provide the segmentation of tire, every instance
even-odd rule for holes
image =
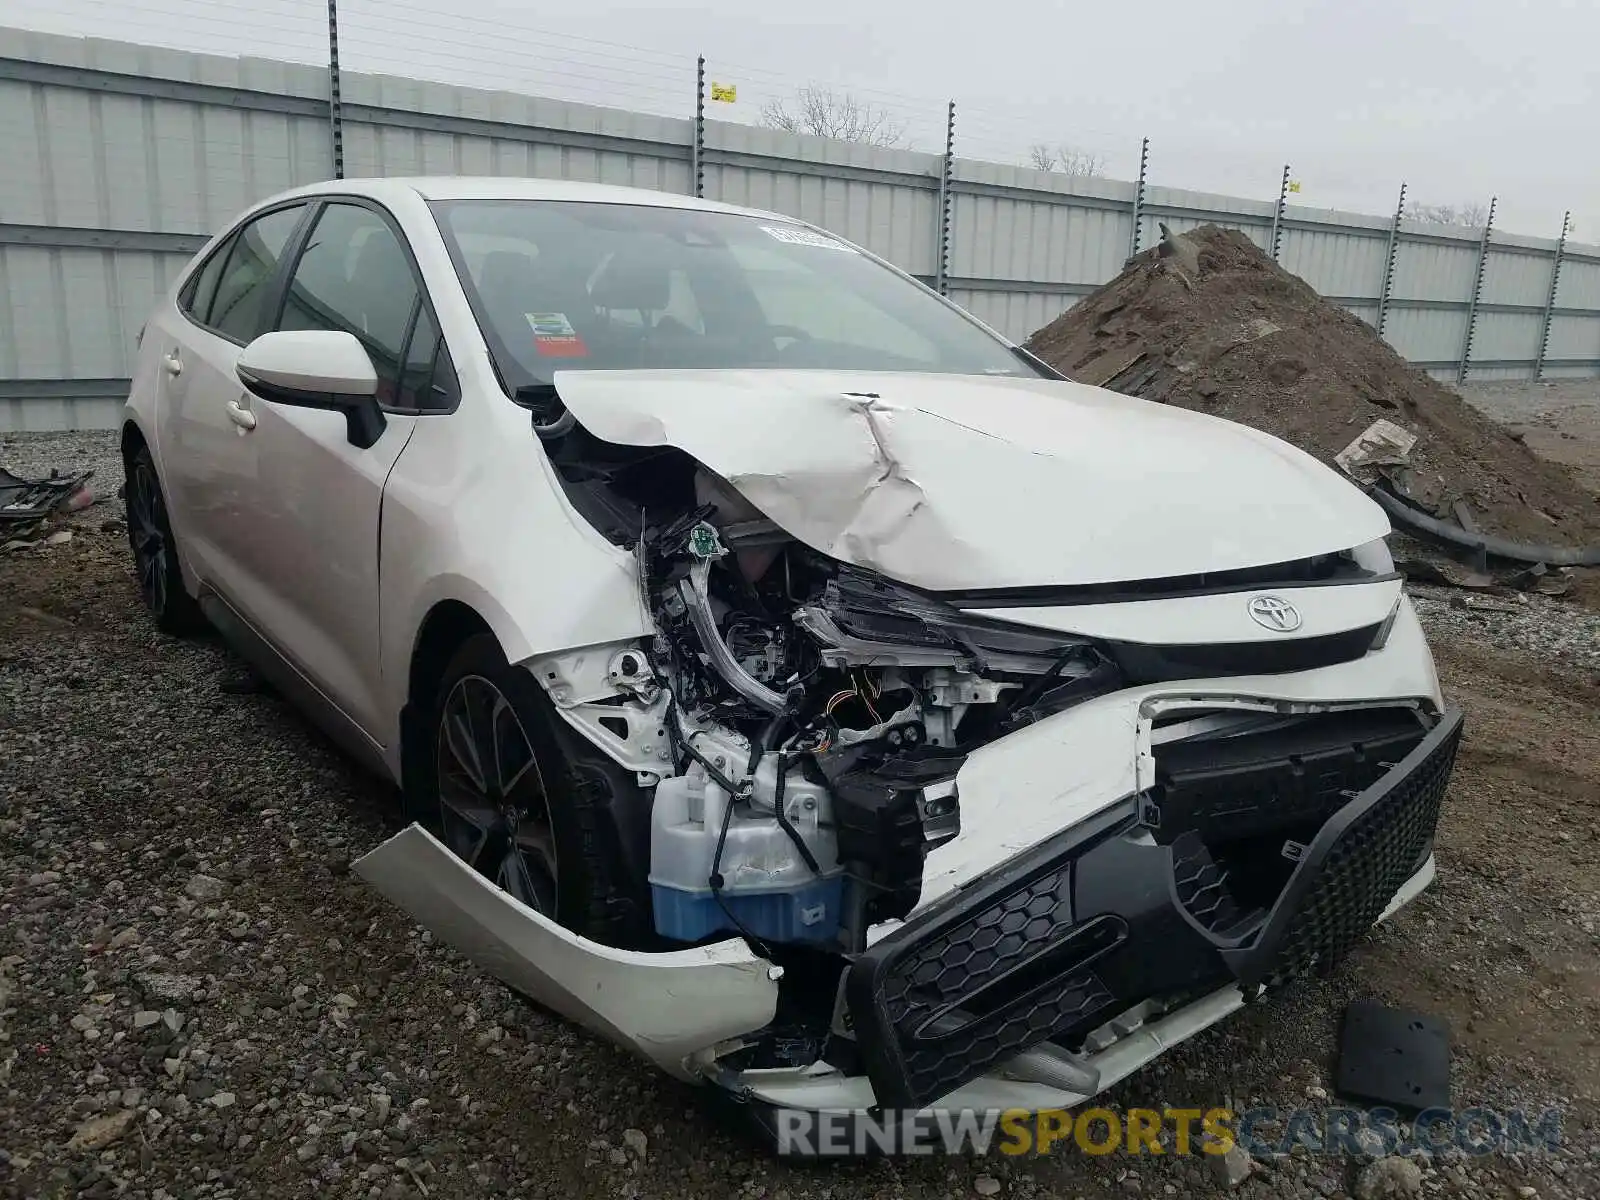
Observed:
[[[126,522],[140,597],[158,629],[170,635],[182,636],[200,632],[207,624],[196,600],[186,591],[164,496],[149,447],[141,446],[125,463],[125,489]]]
[[[405,799],[408,816],[430,828],[455,854],[519,900],[581,936],[613,946],[635,949],[653,941],[646,883],[649,804],[630,774],[593,749],[561,720],[540,685],[525,669],[509,665],[493,635],[479,634],[463,642],[442,673],[428,717],[417,731],[422,742]]]

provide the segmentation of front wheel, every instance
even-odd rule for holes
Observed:
[[[179,636],[200,631],[206,622],[196,600],[185,589],[167,508],[149,447],[142,446],[126,461],[124,494],[129,538],[140,597],[159,630]]]
[[[426,763],[406,800],[411,817],[432,828],[443,844],[469,866],[529,908],[586,937],[616,946],[638,946],[649,941],[649,911],[636,849],[641,831],[647,841],[647,809],[635,784],[567,728],[536,681],[524,670],[508,663],[492,635],[478,635],[463,644],[444,671],[427,728]]]

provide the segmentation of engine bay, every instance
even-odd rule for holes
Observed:
[[[983,620],[865,570],[842,564],[789,536],[721,479],[676,449],[616,447],[563,420],[545,445],[572,502],[597,529],[635,555],[643,600],[658,634],[609,674],[619,691],[615,727],[659,730],[668,748],[640,778],[653,789],[648,880],[657,934],[681,945],[741,934],[757,946],[792,946],[850,956],[864,950],[870,926],[907,915],[919,903],[925,855],[961,831],[956,775],[972,749],[1051,713],[1122,685],[1118,665],[1093,644],[1070,635]]]

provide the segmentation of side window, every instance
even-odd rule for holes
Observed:
[[[423,412],[448,410],[454,402],[454,376],[441,336],[427,308],[423,306],[419,310],[407,349],[397,406]]]
[[[220,333],[240,342],[248,342],[265,330],[270,315],[264,308],[274,275],[285,248],[304,212],[304,206],[296,206],[271,212],[244,227],[234,239],[205,323]]]
[[[203,325],[208,322],[208,315],[222,272],[232,248],[234,237],[223,242],[191,277],[180,299],[183,308],[194,320]]]
[[[330,202],[322,211],[291,277],[278,329],[290,330],[329,330],[350,332],[364,344],[379,379],[377,399],[386,406],[410,406],[402,396],[402,366],[409,377],[412,363],[403,363],[406,335],[420,296],[408,259],[392,227],[374,211],[357,205]],[[426,360],[431,377],[431,350]]]

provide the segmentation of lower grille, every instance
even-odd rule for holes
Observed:
[[[1215,862],[1208,848],[1197,833],[1190,831],[1180,836],[1172,845],[1172,872],[1174,893],[1179,903],[1205,931],[1220,938],[1227,938],[1242,925],[1250,922],[1255,913],[1240,905],[1229,888],[1227,872]]]
[[[849,1015],[879,1106],[921,1108],[1018,1053],[1047,1040],[1072,1047],[1106,1017],[1149,999],[1201,993],[1236,979],[1248,986],[1281,982],[1312,966],[1333,962],[1368,929],[1416,867],[1430,844],[1460,736],[1461,715],[1453,709],[1374,782],[1301,835],[1304,813],[1293,805],[1295,838],[1268,829],[1271,859],[1285,868],[1237,880],[1194,828],[1163,843],[1151,837],[1133,797],[1020,856],[968,889],[955,893],[864,952],[850,969],[846,991]],[[1288,845],[1296,851],[1292,867],[1279,853]]]
[[[920,919],[915,940],[885,939],[859,959],[849,978],[848,997],[861,1050],[867,1059],[879,1103],[899,1107],[921,1106],[1022,1050],[1083,1025],[1115,999],[1094,971],[1095,962],[1128,939],[1127,922],[1110,915],[1074,923],[1072,858],[1057,849],[1022,870],[997,879]],[[1123,821],[1132,820],[1132,806],[1118,806]]]
[[[1460,741],[1463,714],[1453,708],[1411,753],[1377,783],[1333,816],[1306,849],[1295,871],[1250,949],[1223,952],[1242,984],[1276,984],[1338,959],[1370,928],[1404,882],[1413,874],[1432,840]]]

